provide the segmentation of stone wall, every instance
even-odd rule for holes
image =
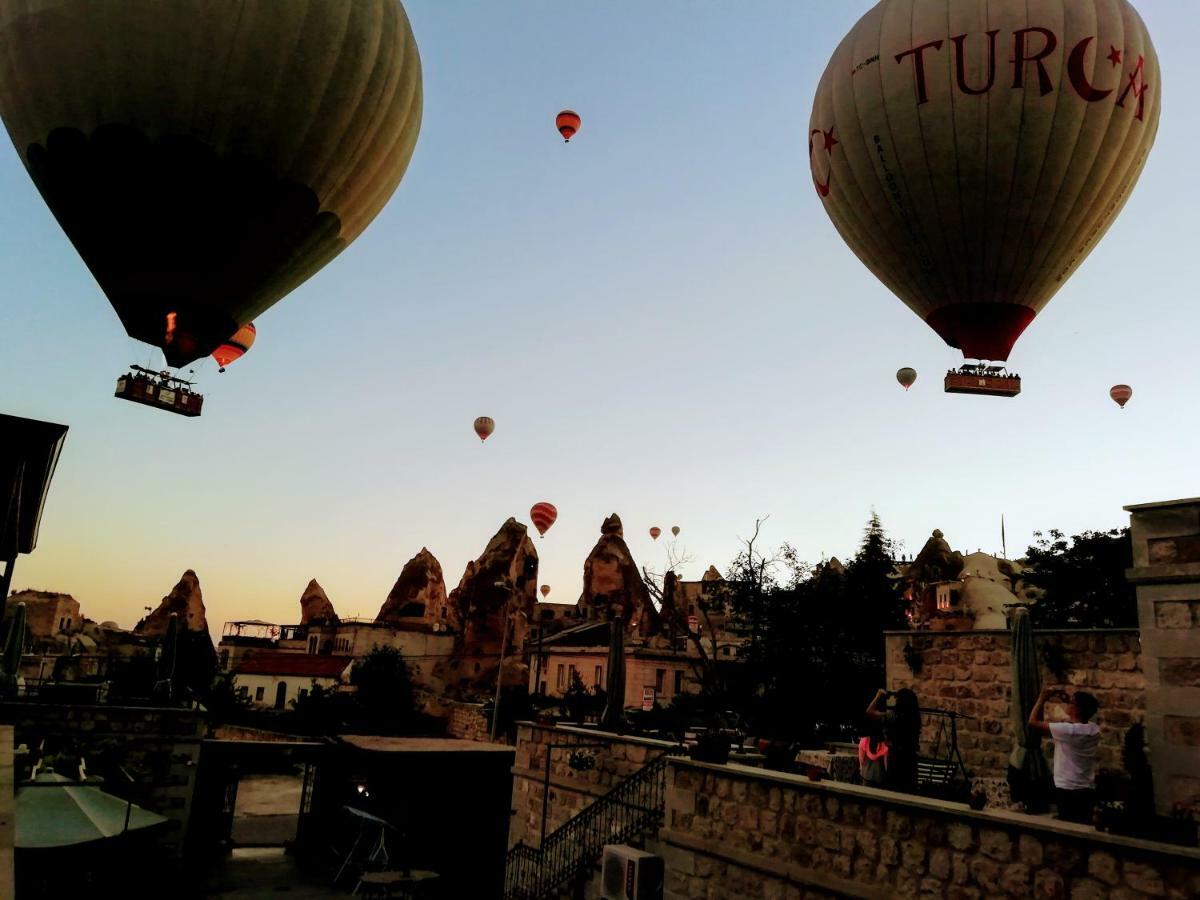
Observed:
[[[15,805],[14,738],[12,726],[0,726],[0,898],[9,898],[14,896]]]
[[[967,769],[974,778],[1004,778],[1012,742],[1009,722],[1011,686],[1011,635],[1006,631],[925,632],[887,632],[886,637],[886,680],[889,691],[910,686],[917,694],[922,707],[947,709],[974,717],[958,722],[958,741]],[[1047,646],[1062,659],[1064,683],[1092,692],[1101,704],[1097,722],[1102,726],[1099,766],[1121,770],[1121,741],[1128,726],[1144,720],[1146,680],[1142,671],[1140,641],[1137,630],[1086,630],[1035,631],[1035,639],[1040,655]],[[914,675],[905,659],[905,647],[911,645],[920,658],[920,670]],[[1043,683],[1058,682],[1058,678],[1043,665]],[[928,722],[924,733],[927,743],[932,740],[934,730]],[[1060,712],[1053,703],[1047,706],[1052,719]],[[1052,754],[1052,745],[1046,741],[1047,754]]]
[[[1200,819],[1200,498],[1126,507],[1131,514],[1133,566],[1127,573],[1128,580],[1136,585],[1139,621],[1144,639],[1147,688],[1147,730],[1155,773],[1155,796],[1158,813],[1169,814],[1178,806]]]
[[[94,774],[104,774],[104,759],[120,763],[134,779],[133,801],[168,818],[169,822],[161,843],[168,852],[181,851],[194,786],[204,727],[202,714],[193,709],[78,705],[10,702],[0,705],[0,722],[14,727],[16,743],[35,747],[45,738],[47,751],[68,750],[82,754]],[[124,789],[115,778],[109,791],[124,796]]]
[[[536,847],[540,837],[546,758],[550,752],[550,795],[545,833],[551,832],[622,780],[674,745],[664,741],[616,735],[572,726],[549,726],[524,722],[518,724],[512,803],[514,816],[509,833],[509,846],[521,841]],[[595,768],[583,771],[574,770],[569,765],[571,746],[593,743],[601,746],[585,749],[595,756]]]
[[[973,812],[964,805],[913,797],[851,785],[808,781],[802,777],[733,765],[719,766],[679,759],[668,765],[665,827],[645,848],[664,856],[666,863],[666,899],[750,900],[842,896],[870,898],[910,897],[951,898],[1011,897],[1086,898],[1166,896],[1178,900],[1200,896],[1200,851],[1100,833],[1088,827],[1010,812]]]
[[[446,730],[447,736],[459,739],[487,743],[491,743],[489,718],[483,712],[483,704],[477,703],[451,702],[448,705],[448,716]],[[498,739],[503,742],[503,736],[498,735]]]

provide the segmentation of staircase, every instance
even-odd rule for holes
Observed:
[[[503,900],[552,900],[576,877],[585,873],[598,863],[605,844],[624,843],[662,824],[665,804],[664,794],[667,757],[664,753],[614,787],[546,837],[541,848],[529,847],[521,841],[508,852]]]

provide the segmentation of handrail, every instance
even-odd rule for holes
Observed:
[[[666,751],[623,780],[546,837],[540,849],[519,842],[509,852],[506,866],[504,900],[546,900],[565,883],[582,872],[599,858],[606,844],[623,843],[661,822],[665,808],[665,774],[668,757],[673,751]]]

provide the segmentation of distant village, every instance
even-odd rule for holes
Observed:
[[[455,702],[485,700],[500,687],[526,687],[529,693],[560,699],[574,685],[596,692],[606,684],[613,623],[624,629],[625,708],[671,703],[678,695],[699,693],[705,667],[737,665],[749,638],[731,611],[730,587],[714,565],[697,581],[681,580],[671,571],[650,587],[626,544],[621,519],[615,513],[603,521],[597,543],[584,563],[582,593],[575,604],[539,600],[537,552],[524,524],[508,518],[448,593],[440,562],[424,547],[405,564],[374,618],[342,618],[315,578],[302,592],[296,623],[275,623],[252,618],[225,622],[215,649],[216,668],[251,707],[266,710],[289,710],[315,687],[350,692],[353,666],[376,648],[393,648],[402,655],[420,707],[428,715],[447,718]],[[28,634],[20,673],[26,684],[73,683],[102,693],[112,666],[140,654],[153,654],[174,615],[180,628],[198,635],[209,632],[199,577],[189,569],[155,609],[130,629],[88,619],[71,595],[39,590],[14,591],[6,609],[25,603]],[[910,627],[920,630],[1004,629],[1012,608],[1036,600],[1036,593],[1022,582],[1020,564],[982,552],[959,554],[936,529],[914,560],[897,560],[894,576],[907,602]],[[820,565],[841,570],[835,557]]]

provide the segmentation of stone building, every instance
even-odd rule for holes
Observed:
[[[314,684],[326,689],[334,689],[347,680],[354,660],[348,656],[325,656],[273,651],[265,651],[241,660],[233,670],[234,687],[236,691],[249,700],[252,706],[280,710],[289,709],[295,702],[308,694]]]
[[[18,603],[25,603],[26,610],[27,646],[35,647],[55,644],[74,631],[79,631],[83,624],[79,602],[69,594],[38,590],[24,590],[11,593],[5,608],[5,620],[10,618]]]

